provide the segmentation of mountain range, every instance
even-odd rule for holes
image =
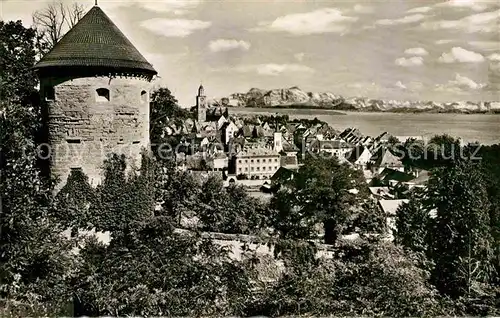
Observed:
[[[317,93],[311,92],[306,92],[297,87],[277,89],[268,90],[256,88],[252,88],[246,93],[234,93],[226,97],[217,98],[210,101],[211,106],[246,107],[269,108],[277,107],[282,108],[312,108],[353,111],[394,112],[439,112],[462,113],[480,113],[491,112],[500,113],[500,101],[470,101],[448,102],[420,101],[405,101],[373,99],[356,97],[352,98],[347,98],[328,92]]]

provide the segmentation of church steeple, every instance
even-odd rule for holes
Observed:
[[[206,113],[207,103],[203,85],[200,85],[198,90],[198,94],[196,98],[197,114],[197,118],[199,123],[203,123],[206,122]]]
[[[198,91],[198,96],[205,96],[204,93],[204,88],[202,84],[200,84]]]

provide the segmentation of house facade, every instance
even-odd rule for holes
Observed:
[[[256,149],[247,149],[237,154],[235,158],[235,173],[238,175],[245,175],[250,178],[252,177],[262,179],[269,179],[280,167],[280,155],[275,151],[263,148],[258,148]]]

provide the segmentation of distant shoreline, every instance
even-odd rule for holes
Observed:
[[[477,114],[496,115],[500,115],[500,110],[486,111],[463,110],[453,109],[448,110],[438,109],[422,109],[402,108],[398,108],[386,110],[377,110],[368,108],[358,109],[335,109],[319,106],[308,106],[282,105],[277,106],[267,107],[231,106],[227,108],[232,109],[237,109],[237,112],[245,112],[245,109],[249,109],[249,111],[261,110],[264,112],[271,112],[281,110],[288,110],[309,111],[307,110],[321,111],[331,115],[347,115],[347,113],[389,113],[428,114]]]
[[[279,106],[274,107],[228,107],[229,111],[237,113],[246,113],[269,112],[278,112],[282,111],[287,113],[290,111],[296,111],[295,114],[304,114],[306,115],[313,111],[317,114],[318,113],[324,113],[330,115],[347,115],[346,112],[320,107],[295,107],[285,106],[287,107]]]

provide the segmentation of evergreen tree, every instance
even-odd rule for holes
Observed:
[[[128,231],[133,222],[153,215],[155,201],[154,180],[153,175],[154,165],[147,156],[147,154],[142,154],[142,163],[140,171],[130,170],[128,177],[125,156],[113,154],[105,161],[104,168],[104,181],[96,189],[95,199],[90,206],[90,216],[97,230],[112,231]]]
[[[476,164],[469,162],[461,162],[452,168],[440,169],[433,174],[429,182],[429,191],[432,202],[437,212],[432,238],[431,251],[432,257],[435,263],[434,278],[437,287],[442,293],[455,297],[464,295],[471,297],[481,292],[479,287],[481,283],[488,282],[491,273],[492,243],[489,214],[489,203],[482,176]]]
[[[427,258],[429,250],[430,235],[430,231],[432,224],[431,212],[427,208],[425,202],[425,194],[421,191],[416,190],[411,193],[408,203],[403,203],[396,212],[396,222],[395,243],[401,245],[406,249],[416,254],[419,260],[420,264],[429,269],[430,264],[427,264]]]

